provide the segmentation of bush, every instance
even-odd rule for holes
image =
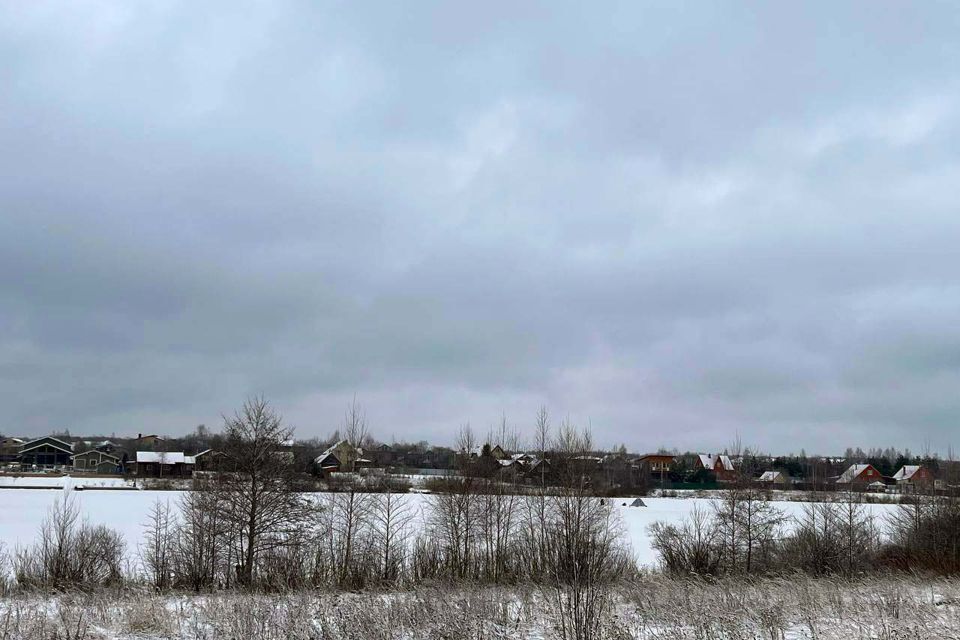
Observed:
[[[62,499],[57,499],[41,527],[40,540],[31,547],[18,550],[14,563],[14,570],[17,581],[21,586],[63,588],[86,588],[118,584],[122,582],[125,550],[125,543],[121,534],[103,525],[91,525],[80,518],[79,507],[71,493]]]

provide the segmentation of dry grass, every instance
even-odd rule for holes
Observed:
[[[430,637],[451,640],[545,639],[559,637],[554,604],[534,588],[433,588],[401,592],[352,594],[308,591],[283,595],[226,594],[166,596],[143,593],[50,596],[24,593],[0,601],[0,640],[42,639],[97,640],[211,639],[230,638],[249,640],[410,640]],[[851,582],[800,576],[793,578],[712,581],[649,577],[616,589],[614,611],[604,623],[600,637],[621,640],[797,639],[838,640],[960,637],[960,580],[882,576]]]

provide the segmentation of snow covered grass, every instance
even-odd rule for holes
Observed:
[[[140,592],[53,596],[23,594],[0,601],[0,640],[50,638],[132,640],[242,638],[252,640],[360,639],[407,640],[433,638],[489,640],[507,638],[547,639],[559,637],[553,600],[535,587],[483,588],[437,586],[398,593],[347,593],[305,592],[272,596],[231,593],[190,596],[161,596]],[[612,640],[720,639],[839,640],[960,637],[960,581],[883,575],[853,582],[802,576],[775,579],[708,581],[650,577],[618,587],[601,635]]]

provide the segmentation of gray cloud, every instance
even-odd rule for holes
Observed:
[[[450,441],[457,425],[469,421],[482,431],[503,413],[524,428],[540,404],[592,428],[601,444],[624,442],[638,451],[663,445],[706,450],[724,446],[738,431],[746,443],[772,450],[840,451],[848,445],[949,446],[960,411],[954,388],[960,373],[960,298],[956,283],[958,144],[958,11],[946,5],[729,3],[725,5],[625,3],[590,12],[577,5],[523,3],[390,5],[286,2],[210,5],[180,2],[88,7],[39,2],[0,8],[0,396],[7,409],[4,432],[31,434],[65,426],[76,432],[184,432],[262,391],[308,436],[332,430],[346,401],[358,392],[379,436]]]

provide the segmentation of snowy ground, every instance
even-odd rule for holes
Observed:
[[[174,491],[105,491],[89,490],[72,492],[81,507],[82,513],[94,524],[105,524],[121,532],[127,540],[129,549],[134,549],[141,538],[148,511],[156,500],[176,505],[182,492]],[[628,507],[632,499],[618,498],[611,501],[622,518],[623,526],[639,563],[646,566],[656,565],[657,557],[650,544],[647,527],[655,521],[681,522],[696,505],[708,509],[714,500],[703,498],[665,498],[645,497],[646,507]],[[32,543],[35,539],[42,521],[55,500],[69,490],[54,490],[32,489],[8,490],[0,489],[0,541],[10,549]],[[802,513],[804,502],[774,502],[788,515],[798,515]],[[881,518],[893,511],[896,507],[886,504],[869,504],[865,507]],[[427,495],[410,494],[409,499],[415,504],[423,506],[431,497]],[[320,500],[324,494],[316,494]]]
[[[550,587],[477,587],[448,585],[388,593],[345,593],[308,590],[286,594],[252,594],[234,593],[157,595],[142,589],[59,595],[28,592],[0,599],[0,639],[13,640],[60,638],[91,640],[213,640],[223,638],[251,640],[418,640],[435,637],[450,640],[559,640],[560,612]],[[602,632],[594,636],[619,640],[886,640],[960,637],[960,583],[955,580],[880,575],[861,581],[803,577],[734,579],[711,581],[649,577],[611,588],[609,608],[596,619]]]
[[[136,489],[135,484],[133,480],[117,477],[75,476],[12,475],[0,475],[0,488],[27,489],[35,488],[52,489],[75,489],[82,490],[87,488],[108,489]]]

